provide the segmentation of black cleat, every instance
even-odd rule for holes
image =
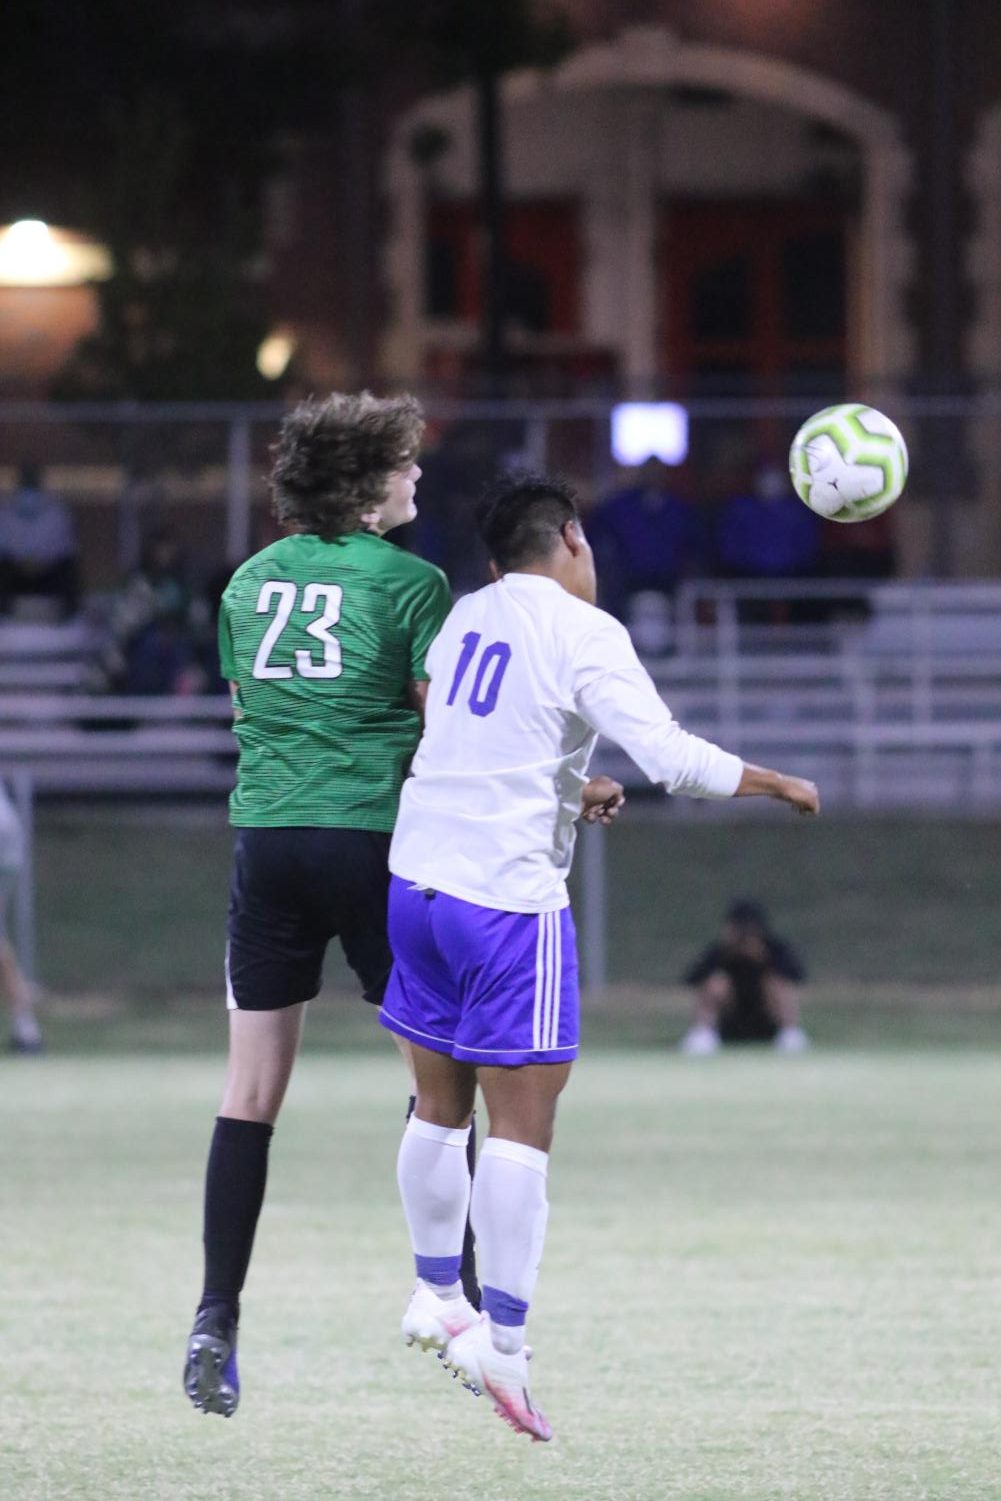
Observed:
[[[240,1391],[236,1356],[237,1334],[237,1317],[229,1306],[222,1304],[212,1304],[198,1310],[188,1344],[183,1379],[184,1390],[197,1410],[229,1417],[234,1413],[238,1404]]]

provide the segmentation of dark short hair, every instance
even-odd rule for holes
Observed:
[[[548,557],[567,522],[579,524],[580,520],[575,493],[570,485],[557,477],[529,471],[518,471],[501,476],[486,488],[479,504],[477,516],[478,526],[491,558],[502,572]]]
[[[275,517],[284,527],[315,533],[327,541],[359,529],[362,516],[384,500],[390,475],[407,470],[416,459],[424,433],[424,417],[419,403],[411,394],[381,399],[366,391],[358,394],[334,393],[324,399],[308,398],[297,405],[285,418],[271,452],[273,461],[270,479]]]
[[[766,910],[759,904],[749,899],[740,899],[732,903],[726,913],[726,921],[740,928],[756,928],[763,932],[767,932],[769,925]]]

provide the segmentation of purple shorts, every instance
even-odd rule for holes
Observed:
[[[427,891],[395,876],[391,880],[389,902],[389,938],[395,961],[379,1016],[383,1026],[422,1046],[472,1064],[509,1066],[570,1061],[577,1056],[579,1037],[579,995],[575,932],[570,908],[539,914],[514,913],[482,907],[442,893]]]

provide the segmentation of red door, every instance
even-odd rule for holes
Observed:
[[[505,213],[509,322],[529,334],[576,334],[579,330],[580,240],[576,202],[552,200],[508,203]],[[478,221],[475,206],[467,201],[434,201],[429,207],[427,226],[429,279],[427,290],[427,310],[431,316],[477,323],[482,300]]]
[[[778,202],[742,201],[714,203],[679,200],[664,207],[659,224],[660,351],[661,373],[680,378],[686,387],[705,390],[764,392],[806,388],[813,379],[819,388],[839,384],[845,370],[847,339],[847,253],[851,213],[846,207]]]
[[[749,396],[797,394],[814,399],[817,408],[842,397],[847,353],[847,271],[852,215],[847,207],[760,201],[698,202],[674,200],[662,210],[659,229],[659,369],[682,399],[696,395]],[[689,454],[704,499],[719,499],[748,483],[755,468],[764,461],[783,466],[794,423],[772,416],[743,416],[731,410],[724,416],[692,419]]]

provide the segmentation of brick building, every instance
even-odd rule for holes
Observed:
[[[577,37],[573,51],[552,71],[523,70],[503,79],[508,258],[508,330],[514,371],[539,388],[598,381],[624,391],[844,390],[892,401],[895,393],[963,389],[1001,380],[1001,9],[985,0],[562,0]],[[382,255],[367,255],[379,325],[377,363],[384,378],[466,384],[475,364],[482,290],[473,93],[464,88],[417,99],[383,133],[378,160]],[[952,529],[957,572],[1001,567],[1001,462],[991,418],[954,425],[928,418],[914,493],[954,486],[963,504]],[[931,508],[910,507],[912,568],[926,567],[934,542]]]

